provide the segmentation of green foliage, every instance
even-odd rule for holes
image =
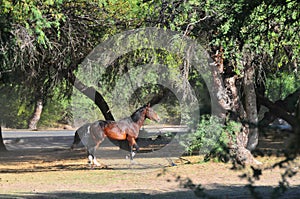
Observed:
[[[1,96],[0,100],[1,108],[0,121],[2,126],[12,128],[27,128],[27,121],[30,117],[34,107],[30,107],[26,106],[26,102],[24,98],[22,101],[19,97],[19,94],[18,89],[11,86],[7,86],[5,87],[1,87]]]
[[[246,0],[234,1],[214,0],[202,1],[193,0],[185,1],[145,1],[133,0],[127,1],[108,0],[76,1],[46,0],[40,1],[30,0],[16,1],[2,0],[0,7],[1,42],[0,63],[0,72],[8,70],[13,71],[6,77],[1,75],[1,81],[11,83],[15,86],[30,85],[25,87],[21,95],[31,99],[42,94],[46,100],[54,96],[57,86],[61,88],[61,96],[70,95],[70,85],[66,85],[65,79],[69,71],[76,71],[79,63],[97,44],[112,35],[125,30],[152,26],[179,31],[202,42],[208,47],[222,46],[226,57],[237,73],[243,70],[243,63],[245,56],[251,55],[251,63],[257,63],[269,73],[284,67],[297,68],[299,49],[299,3],[295,0],[276,1],[274,0],[250,2]],[[106,99],[112,105],[114,96],[109,93],[116,85],[120,87],[125,84],[121,78],[126,71],[126,67],[144,64],[166,64],[171,72],[165,76],[175,81],[177,87],[180,83],[177,77],[178,68],[184,64],[184,60],[169,53],[161,51],[141,50],[124,55],[113,69],[105,73],[105,77],[101,77],[101,93],[106,94]],[[282,75],[279,83],[277,76],[267,80],[268,95],[283,97],[300,85],[296,83],[293,88],[293,79],[289,76]],[[147,77],[148,85],[137,91],[141,99],[149,99],[149,93],[158,93],[160,89],[156,86],[157,80],[157,74],[149,73]],[[198,97],[207,90],[199,77],[195,73],[188,77],[192,84]],[[199,104],[206,107],[205,113],[209,112],[209,97],[199,100]],[[144,69],[131,69],[133,82]],[[126,87],[123,91],[125,99],[133,98],[129,91],[131,87]],[[20,116],[25,111],[26,106],[20,105],[16,114]],[[271,94],[275,85],[279,85],[273,90],[281,89],[280,94]],[[105,88],[104,82],[112,88]],[[206,20],[200,21],[206,16],[208,16]],[[92,111],[95,107],[88,106]],[[99,117],[98,112],[94,117]],[[36,93],[43,90],[40,94]]]
[[[72,110],[70,108],[70,101],[67,99],[61,99],[58,88],[55,92],[55,94],[51,100],[50,100],[44,105],[42,114],[40,120],[38,124],[38,127],[57,127],[57,125],[66,124],[72,124],[73,120]]]
[[[70,104],[70,108],[72,113],[72,119],[71,123],[73,123],[73,121],[76,126],[79,126],[89,122],[93,122],[100,119],[104,119],[104,118],[99,109],[94,103],[94,102],[78,91],[74,89],[72,97],[72,99]]]
[[[44,45],[48,45],[49,41],[45,33],[48,29],[53,28],[56,30],[58,35],[60,34],[60,23],[64,22],[64,17],[60,10],[62,4],[62,0],[54,0],[56,1],[50,0],[38,1],[26,0],[13,2],[5,0],[3,0],[2,5],[0,8],[1,12],[2,13],[10,17],[11,17],[12,22],[21,26],[25,27],[30,35],[36,35],[36,40],[38,44]]]
[[[20,97],[22,92],[20,92],[20,88],[8,85],[1,87],[1,96],[0,100],[1,108],[1,112],[0,121],[2,126],[9,128],[19,128],[23,129],[28,128],[28,121],[33,114],[35,102],[33,96]],[[59,99],[59,93],[60,92],[56,91],[56,95],[53,96],[53,100],[49,101],[43,108],[43,112],[40,121],[38,125],[40,127],[54,127],[58,123],[66,123],[66,120],[71,120],[68,100],[63,100]]]
[[[240,130],[240,124],[233,121],[229,121],[226,126],[221,122],[219,118],[213,116],[203,115],[201,120],[195,131],[188,134],[187,137],[187,143],[181,143],[186,147],[186,151],[191,154],[197,152],[200,154],[212,155],[211,153],[217,154],[222,153],[226,150],[229,142],[235,143],[235,133]]]
[[[196,151],[200,154],[206,154],[210,152],[213,148],[218,147],[217,143],[222,133],[223,125],[218,122],[217,118],[205,116],[204,118],[203,116],[195,132],[189,133],[187,138],[188,142],[187,146],[186,147],[188,152],[191,154]]]
[[[286,97],[290,94],[296,91],[300,86],[300,82],[299,75],[292,73],[283,72],[279,72],[274,74],[269,75],[269,76],[266,81],[266,94],[271,101],[276,101],[280,99],[284,99]]]
[[[235,1],[232,0],[228,1],[207,1],[206,6],[207,14],[216,17],[215,24],[211,25],[215,34],[211,35],[211,44],[217,46],[222,46],[225,50],[225,56],[236,69],[241,70],[245,55],[251,56],[253,61],[262,62],[266,67],[275,68],[290,65],[296,60],[299,54],[300,37],[298,33],[300,25],[299,2],[295,0],[277,1],[273,0],[265,1],[252,1],[250,4],[247,0]]]

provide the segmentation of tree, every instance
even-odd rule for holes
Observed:
[[[294,68],[291,70],[297,70],[297,54],[299,54],[299,36],[292,33],[299,30],[299,15],[298,10],[300,4],[296,1],[288,1],[279,3],[275,1],[259,2],[253,2],[247,5],[247,1],[235,2],[228,1],[219,3],[210,2],[209,11],[214,16],[219,16],[215,23],[216,27],[215,34],[211,35],[211,41],[213,45],[219,46],[223,48],[216,53],[218,60],[220,71],[225,79],[225,88],[230,92],[226,95],[227,106],[223,105],[224,109],[233,111],[234,117],[238,116],[244,124],[241,140],[245,140],[242,145],[247,146],[247,149],[254,149],[258,139],[258,132],[257,127],[258,121],[257,104],[257,98],[260,104],[266,105],[267,100],[260,97],[256,98],[256,93],[259,93],[258,83],[264,81],[260,74],[266,71],[278,70],[280,68]],[[293,127],[294,130],[299,129],[292,118],[284,117]],[[238,90],[243,90],[244,96],[236,95],[237,85],[241,85]],[[227,83],[233,78],[234,78],[234,83]],[[278,111],[273,111],[273,114],[278,115]],[[243,98],[244,103],[240,103]]]
[[[41,2],[29,0],[21,1],[9,1],[3,0],[0,8],[1,14],[0,19],[1,29],[0,46],[1,50],[0,59],[1,64],[0,69],[2,82],[14,85],[23,88],[23,96],[32,96],[33,106],[35,103],[39,104],[38,108],[45,104],[51,98],[56,87],[60,87],[62,93],[62,97],[69,97],[71,93],[74,76],[78,66],[85,57],[106,34],[110,34],[127,28],[132,27],[141,22],[139,19],[143,12],[140,8],[141,3],[134,1],[88,1],[67,2],[59,1],[45,1]],[[96,91],[97,97],[95,101],[107,119],[113,119],[112,115],[107,111],[108,107],[100,93]],[[41,109],[36,109],[32,118],[37,122],[39,115],[35,113],[41,113]],[[7,70],[11,73],[2,73]],[[33,124],[34,129],[37,124]],[[133,16],[137,17],[131,20]]]
[[[225,119],[229,118],[242,123],[243,125],[242,131],[238,134],[236,150],[239,161],[244,162],[255,162],[249,151],[255,149],[258,142],[258,111],[260,105],[267,106],[275,117],[283,117],[292,125],[294,130],[299,129],[295,122],[295,117],[291,114],[283,110],[279,111],[279,107],[275,105],[264,98],[266,90],[264,83],[265,77],[277,71],[279,73],[286,71],[297,73],[298,69],[299,41],[299,35],[294,33],[299,32],[299,3],[296,1],[259,1],[249,2],[247,0],[238,2],[232,1],[209,1],[203,2],[189,1],[185,2],[179,1],[161,4],[159,22],[168,28],[174,29],[182,32],[183,35],[188,35],[203,42],[215,62],[213,73],[215,96],[222,111],[219,113],[219,117]],[[184,18],[185,14],[190,17]]]
[[[11,70],[11,73],[5,74],[7,77],[2,77],[5,81],[23,88],[23,92],[24,96],[32,95],[32,99],[33,105],[38,104],[37,108],[44,104],[53,96],[53,92],[56,87],[61,87],[62,95],[69,96],[72,89],[72,81],[68,78],[73,76],[78,65],[87,54],[92,50],[95,45],[105,33],[105,29],[115,22],[111,20],[112,14],[106,15],[105,12],[108,8],[113,9],[113,6],[104,8],[103,4],[97,1],[93,2],[75,2],[49,1],[41,3],[36,1],[27,0],[20,2],[3,1],[1,5],[1,26],[4,27],[1,31],[1,47],[4,51],[1,54],[1,68]],[[36,109],[32,118],[37,118],[37,113],[41,112],[41,110]],[[114,31],[111,27],[108,31]]]

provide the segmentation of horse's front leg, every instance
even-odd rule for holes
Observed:
[[[136,154],[133,150],[134,147],[136,150],[137,151],[139,151],[139,147],[136,142],[135,138],[130,136],[127,136],[127,139],[129,143],[130,149],[130,160],[133,160],[133,158],[135,155]]]

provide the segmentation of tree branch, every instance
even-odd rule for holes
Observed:
[[[94,88],[92,87],[88,87],[82,83],[79,79],[77,79],[74,73],[70,72],[67,77],[68,77],[68,79],[74,87],[84,94],[89,98],[94,101],[102,113],[106,120],[110,120],[114,121],[115,120],[111,112],[110,111],[109,107],[102,95]]]
[[[293,127],[297,126],[297,122],[296,118],[287,112],[286,110],[275,103],[271,101],[267,98],[261,95],[262,94],[257,94],[258,100],[259,100],[261,105],[263,105],[268,108],[271,113],[276,116],[283,119],[287,122]]]
[[[200,22],[205,20],[206,19],[210,17],[211,16],[206,16],[202,18],[197,21],[193,22],[188,24],[184,33],[183,36],[187,36],[188,33],[191,26],[196,24]]]

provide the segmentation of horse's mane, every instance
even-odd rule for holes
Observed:
[[[145,105],[141,107],[134,112],[130,117],[131,118],[133,122],[137,122],[140,118],[141,117],[141,113],[143,112],[146,107],[146,105]]]

